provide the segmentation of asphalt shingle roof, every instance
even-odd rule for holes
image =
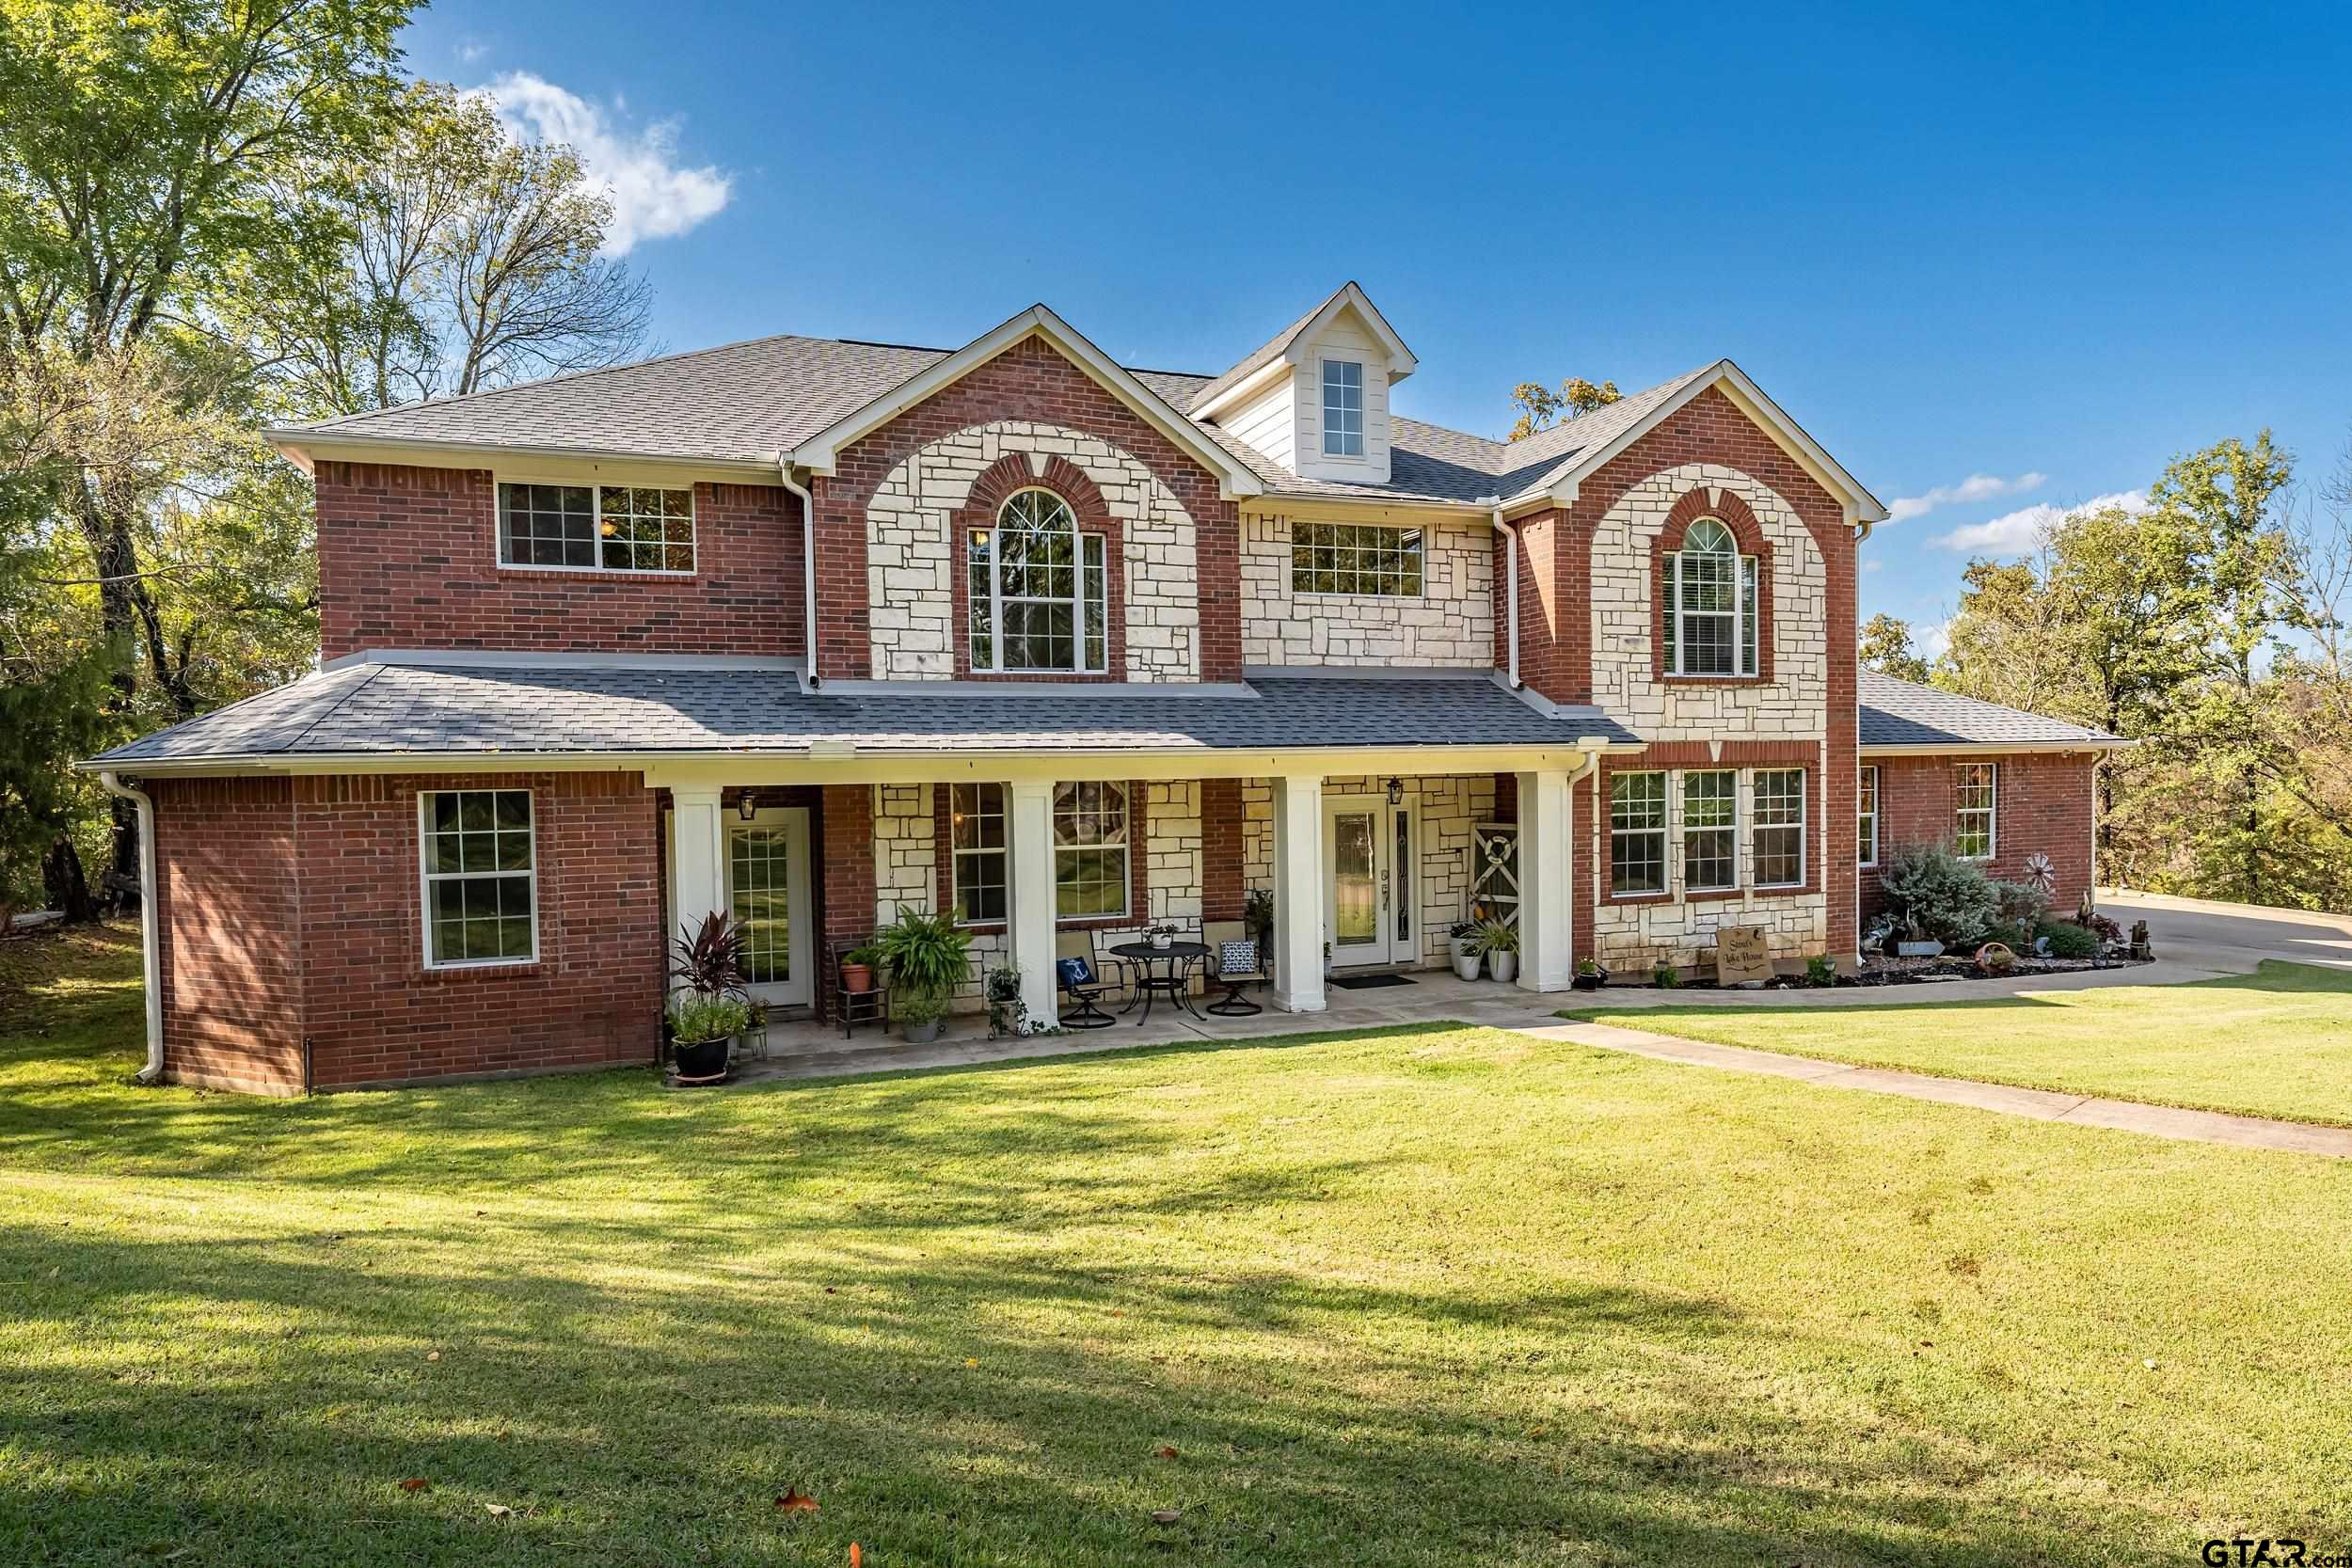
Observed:
[[[404,404],[292,427],[294,431],[393,442],[418,440],[475,447],[631,453],[672,459],[769,463],[949,355],[951,351],[785,335],[726,345],[462,396]],[[1702,374],[1695,371],[1515,444],[1392,416],[1391,479],[1383,484],[1301,478],[1214,424],[1200,428],[1277,494],[1462,504],[1528,490],[1614,436]],[[1312,310],[1222,377],[1136,370],[1137,379],[1182,412],[1279,352],[1316,312]]]
[[[2116,744],[2120,738],[2108,733],[1911,683],[1866,669],[1859,673],[1860,722],[1859,740],[1862,747],[2010,744],[2044,745],[2078,742],[2092,746]]]
[[[1256,695],[1123,688],[1116,691],[1027,687],[980,692],[803,694],[789,672],[733,669],[358,664],[328,672],[139,739],[94,760],[106,768],[249,757],[526,752],[803,752],[818,742],[849,743],[861,751],[1190,749],[1212,751],[1424,745],[1565,747],[1588,735],[1630,742],[1632,735],[1594,708],[1565,708],[1549,717],[1486,678],[1273,676],[1251,681]]]

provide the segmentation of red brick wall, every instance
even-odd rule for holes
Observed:
[[[301,908],[295,877],[291,784],[287,779],[163,779],[148,785],[155,806],[156,871],[166,1072],[174,1082],[291,1094],[302,1089],[303,992],[299,963]]]
[[[315,467],[323,654],[327,659],[369,648],[455,648],[784,656],[801,653],[803,530],[797,499],[776,485],[695,483],[696,568],[692,576],[501,567],[498,561],[495,483],[489,471],[322,461]]]
[[[1032,337],[1008,350],[841,452],[834,474],[816,480],[819,672],[834,678],[869,678],[873,675],[867,598],[866,503],[888,471],[912,451],[952,433],[1000,419],[1057,423],[1092,435],[1137,458],[1168,488],[1195,521],[1200,592],[1201,677],[1209,681],[1238,681],[1242,667],[1238,515],[1235,503],[1218,498],[1218,479],[1041,340]]]
[[[165,911],[166,1072],[175,1080],[290,1092],[302,1087],[301,1045],[310,1037],[313,1084],[321,1088],[652,1060],[659,1043],[663,975],[657,800],[636,773],[540,773],[434,777],[359,776],[156,783],[158,878]],[[424,968],[417,792],[430,787],[530,788],[535,816],[540,958],[534,963],[434,972]]]
[[[1208,922],[1242,919],[1246,894],[1243,876],[1246,855],[1244,812],[1240,779],[1204,779],[1200,784],[1201,797],[1203,887],[1202,918]]]
[[[319,777],[295,781],[297,863],[305,908],[303,960],[315,1081],[320,1087],[652,1060],[659,1046],[664,974],[657,804],[639,774],[559,772],[488,775]],[[422,954],[418,801],[420,789],[530,788],[536,839],[539,957],[535,962],[475,969],[427,971]]]
[[[1921,843],[1949,843],[1954,833],[1958,766],[1963,761],[1998,763],[1995,856],[1985,864],[1990,874],[2006,880],[2026,880],[2026,858],[2037,851],[2048,855],[2058,875],[2053,911],[2065,915],[2074,909],[2092,878],[2093,761],[2086,755],[2026,753],[1992,757],[1911,756],[1863,760],[1879,769],[1880,862],[1897,847]],[[1883,911],[1885,902],[1875,869],[1860,873],[1865,918]]]

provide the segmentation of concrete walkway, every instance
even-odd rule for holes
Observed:
[[[2252,1117],[2184,1109],[1830,1062],[1813,1058],[1669,1037],[1603,1022],[1565,1022],[1513,1030],[1534,1037],[1568,1041],[1661,1060],[1796,1079],[1816,1085],[1893,1095],[2041,1119],[2115,1129],[2187,1141],[2352,1158],[2352,1132]]]

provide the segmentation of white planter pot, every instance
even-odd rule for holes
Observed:
[[[1461,952],[1457,947],[1454,959],[1454,968],[1458,976],[1465,980],[1475,980],[1479,977],[1480,957],[1475,954]]]
[[[1510,952],[1497,952],[1487,956],[1487,963],[1493,978],[1499,982],[1508,984],[1515,981],[1518,962],[1518,954]]]

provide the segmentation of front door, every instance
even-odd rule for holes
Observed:
[[[1327,899],[1326,934],[1334,968],[1413,962],[1419,956],[1412,806],[1390,805],[1384,796],[1340,797],[1327,801],[1325,856],[1329,880]]]
[[[742,931],[744,952],[741,966],[752,997],[776,1006],[811,1005],[818,957],[812,947],[808,812],[796,808],[760,808],[748,822],[732,814],[727,817],[727,892],[730,913]]]

